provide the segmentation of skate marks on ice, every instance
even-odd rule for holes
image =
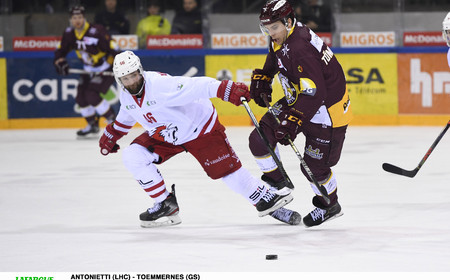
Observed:
[[[182,223],[172,227],[148,229],[140,228],[138,215],[152,204],[121,163],[121,152],[105,157],[100,154],[97,141],[76,141],[74,130],[0,130],[0,247],[1,271],[239,271],[450,271],[450,224],[446,223],[450,217],[450,194],[447,158],[450,153],[450,141],[445,137],[422,168],[420,173],[412,179],[387,173],[381,169],[381,163],[387,161],[406,167],[415,165],[440,127],[350,127],[340,164],[335,168],[339,186],[339,198],[345,215],[315,228],[284,225],[270,217],[259,218],[256,210],[219,180],[211,181],[192,157],[185,153],[178,155],[160,167],[167,184],[176,183]],[[297,211],[303,216],[313,209],[311,202],[312,192],[307,181],[298,171],[300,163],[289,147],[281,147],[281,156],[286,169],[296,187],[293,193],[294,199],[287,207]],[[260,173],[248,149],[247,139],[251,129],[230,127],[227,131],[230,141],[246,168],[257,177]],[[119,144],[123,148],[142,131],[137,129],[122,139]],[[266,254],[278,254],[278,260],[270,262],[264,259]],[[302,150],[303,144],[300,137],[295,144]]]

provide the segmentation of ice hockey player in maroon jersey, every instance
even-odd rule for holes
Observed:
[[[264,98],[271,102],[272,80],[277,73],[285,96],[279,100],[272,106],[280,121],[280,125],[270,113],[266,113],[260,121],[260,125],[278,155],[276,144],[289,145],[288,137],[293,141],[299,133],[305,134],[305,142],[304,159],[308,166],[319,183],[325,187],[329,195],[331,201],[328,205],[312,182],[310,185],[316,194],[313,198],[313,204],[316,208],[303,218],[303,224],[308,227],[319,225],[328,220],[342,215],[341,207],[338,202],[336,174],[330,169],[338,163],[343,145],[347,127],[352,117],[349,96],[347,92],[345,76],[341,66],[331,50],[316,34],[304,25],[296,21],[292,6],[285,0],[271,0],[264,5],[260,14],[260,28],[263,33],[271,37],[269,51],[263,68],[253,70],[250,91],[252,99],[260,106],[266,107]],[[287,184],[256,130],[250,134],[249,141],[250,149],[263,173],[262,179],[269,182],[273,181],[280,185]],[[303,174],[311,181],[305,170],[301,167]]]
[[[82,62],[84,66],[84,70],[93,74],[81,74],[77,90],[76,102],[80,108],[81,115],[87,120],[87,126],[77,132],[77,136],[84,136],[93,133],[99,133],[99,117],[105,117],[108,123],[114,122],[115,113],[108,102],[100,96],[101,93],[106,93],[110,87],[114,82],[114,76],[101,75],[101,72],[112,70],[112,64],[115,56],[118,52],[118,47],[104,28],[100,25],[92,25],[84,18],[84,7],[80,6],[75,6],[70,9],[70,22],[71,26],[66,28],[59,46],[55,51],[54,59],[54,63],[57,73],[63,75],[68,75],[69,71],[69,67],[66,57],[71,50],[75,50],[77,56]]]

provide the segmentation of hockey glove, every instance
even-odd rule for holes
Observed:
[[[55,62],[54,66],[55,65],[56,72],[60,75],[64,75],[64,76],[68,75],[69,71],[69,67],[68,63],[66,59],[59,59]]]
[[[279,114],[283,117],[280,118],[280,123],[274,132],[276,138],[280,144],[285,145],[289,145],[289,139],[294,141],[297,135],[297,134],[301,132],[301,127],[302,123],[303,113],[299,111],[292,107],[289,111]]]
[[[106,156],[110,153],[115,153],[119,150],[120,146],[115,143],[126,134],[119,131],[114,128],[113,123],[112,123],[108,125],[107,125],[103,134],[99,141],[99,145],[101,154]]]
[[[223,80],[220,85],[217,92],[217,97],[221,98],[222,100],[227,101],[237,106],[241,105],[241,97],[244,97],[247,101],[251,101],[250,94],[248,88],[244,83],[234,82],[230,80]]]
[[[268,101],[271,102],[272,100],[272,77],[269,76],[263,73],[262,69],[255,69],[252,74],[251,80],[250,91],[251,98],[255,101],[255,103],[262,107],[266,107],[263,96],[266,96]]]

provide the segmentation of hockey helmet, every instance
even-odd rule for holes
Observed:
[[[122,77],[137,71],[142,75],[144,71],[141,63],[139,57],[135,55],[132,51],[125,51],[116,55],[114,60],[113,67],[114,76],[118,84],[124,89],[124,86],[120,79]]]
[[[266,28],[263,26],[265,25],[280,21],[285,25],[288,30],[288,24],[287,19],[291,19],[294,25],[296,20],[295,19],[295,15],[294,11],[291,6],[287,0],[268,0],[262,8],[259,16],[260,22],[260,26],[261,30],[265,35],[269,35]]]
[[[444,39],[447,43],[447,44],[450,48],[450,12],[449,12],[444,19],[443,24],[443,29],[442,34]]]
[[[81,15],[79,14],[84,15],[85,13],[85,8],[82,6],[74,6],[70,8],[69,12],[70,16],[77,15]]]

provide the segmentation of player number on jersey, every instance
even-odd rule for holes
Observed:
[[[146,120],[150,123],[157,122],[155,118],[153,117],[152,113],[148,112],[147,114],[143,115]]]

